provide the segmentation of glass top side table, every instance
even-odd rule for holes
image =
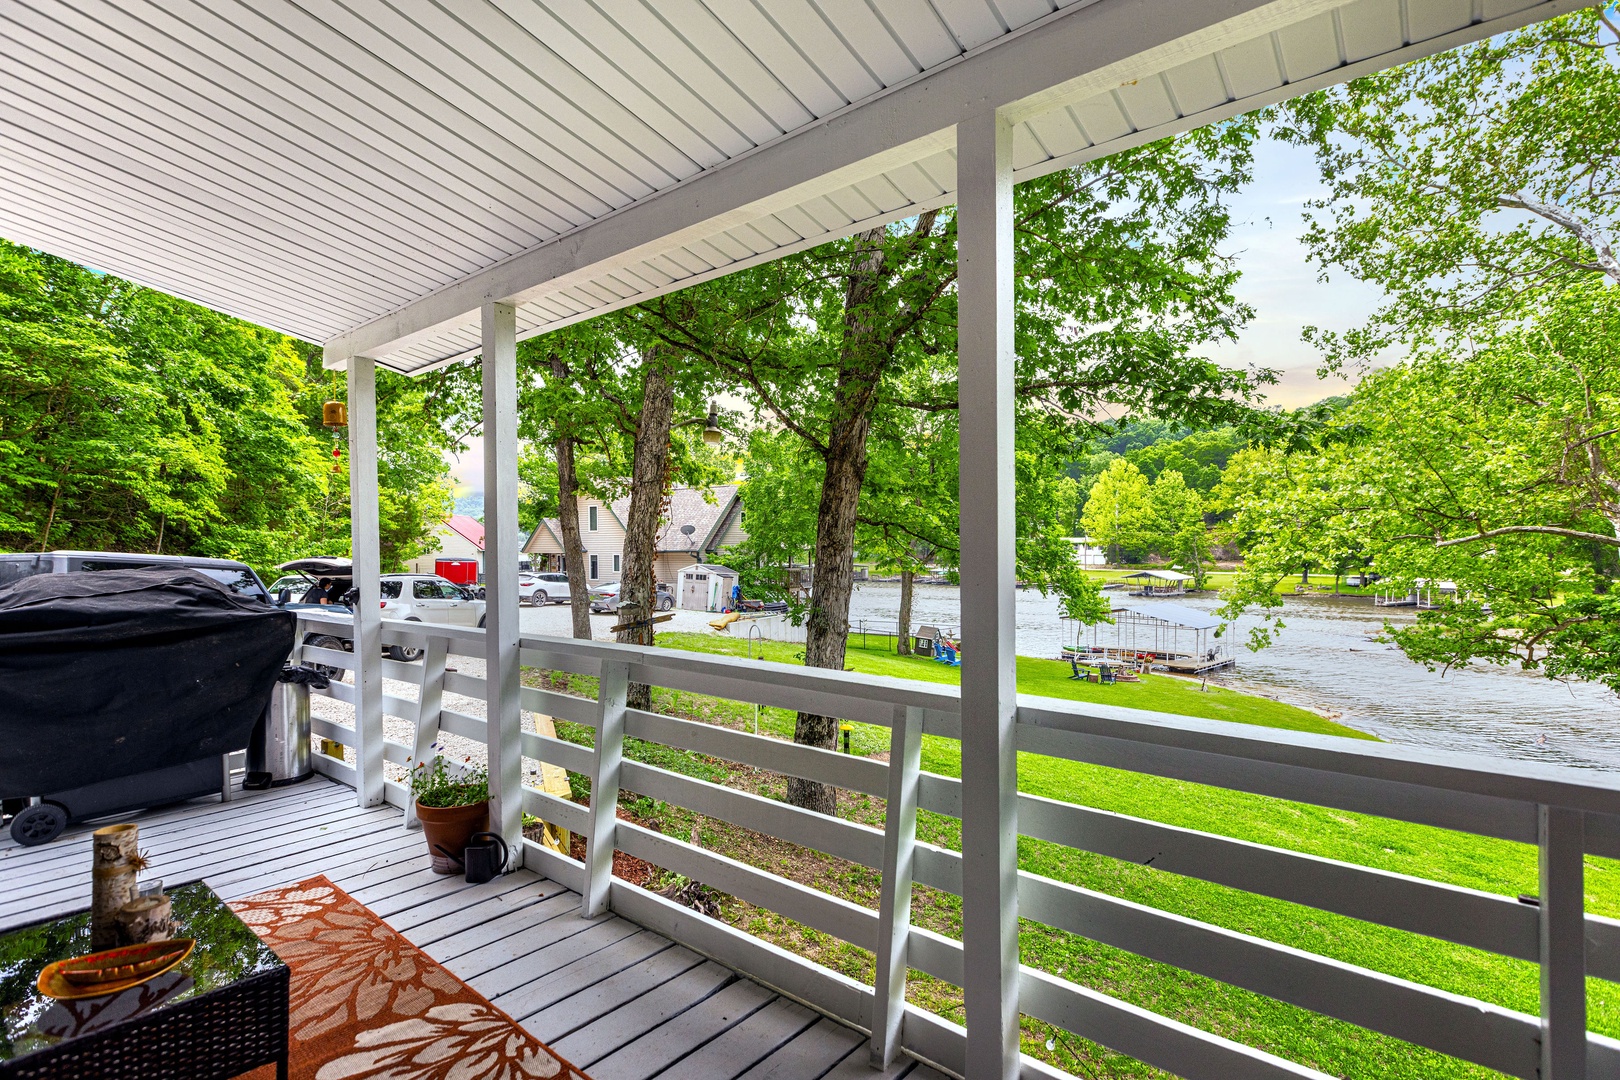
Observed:
[[[141,985],[111,995],[68,1002],[44,997],[35,986],[40,971],[50,962],[90,952],[89,913],[85,911],[0,932],[0,1078],[37,1080],[182,1076],[206,1080],[231,1077],[273,1063],[281,1080],[286,1078],[289,971],[279,958],[203,882],[191,882],[169,890],[176,936],[196,939],[194,952],[176,968]]]

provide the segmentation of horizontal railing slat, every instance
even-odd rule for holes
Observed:
[[[784,803],[699,780],[640,763],[625,761],[622,767],[621,789],[661,800],[718,819],[873,868],[882,865],[883,834],[877,830],[805,810]]]
[[[487,698],[487,681],[481,676],[476,676],[457,671],[446,671],[444,678],[444,692],[478,699]]]
[[[594,753],[591,749],[558,739],[525,731],[521,737],[523,755],[533,759],[555,765],[573,772],[590,775],[593,770]]]
[[[1019,872],[1019,915],[1170,965],[1520,1077],[1535,1078],[1539,1064],[1540,1020],[1520,1013],[1067,884]]]
[[[1238,840],[1035,796],[1020,795],[1018,817],[1020,834],[1174,873],[1527,960],[1539,959],[1538,909],[1512,898]]]
[[[877,912],[782,878],[740,862],[673,839],[621,819],[617,826],[619,850],[693,879],[863,948],[875,949],[877,942]]]
[[[1048,727],[1018,725],[1018,748],[1023,751],[1202,784],[1533,844],[1538,837],[1536,804],[1532,803],[1285,764]]]
[[[315,771],[325,776],[351,787],[355,787],[356,778],[354,768],[342,761],[322,754],[312,754],[312,766]]]
[[[1172,750],[1347,778],[1393,793],[1403,789],[1430,790],[1497,801],[1508,806],[1546,804],[1608,815],[1620,814],[1620,780],[1601,772],[1518,761],[1511,762],[1452,751],[1435,751],[1374,741],[1303,733],[1221,721],[1203,720],[1111,706],[1019,696],[1018,726],[1025,731],[1060,731],[1072,736],[1129,742],[1148,751],[1149,759]],[[1489,803],[1458,800],[1454,805],[1482,811]]]
[[[634,709],[626,712],[626,735],[755,767],[779,774],[796,776],[881,797],[887,795],[887,765],[878,761],[701,723]]]
[[[487,723],[483,718],[442,707],[439,717],[439,727],[442,732],[452,734],[484,744],[487,740]]]
[[[348,670],[354,666],[354,658],[351,653],[305,644],[301,648],[300,655],[303,662]]]
[[[352,727],[347,727],[321,717],[311,717],[311,731],[313,737],[329,739],[347,746],[353,746],[357,737]]]
[[[1026,967],[1020,967],[1019,1010],[1072,1033],[1189,1080],[1330,1080],[1328,1075],[1158,1015],[1115,998]]]
[[[588,830],[589,814],[585,807],[531,787],[524,786],[523,790],[523,811],[574,832],[584,832]]]
[[[557,720],[563,720],[592,728],[596,728],[598,707],[594,698],[581,698],[553,691],[525,686],[519,688],[522,708],[529,711],[548,715]]]
[[[629,665],[631,680],[658,686],[887,726],[892,720],[894,705],[917,706],[938,717],[960,713],[959,694],[956,687],[733,657],[561,638],[527,637],[520,644],[545,661],[540,666],[561,667],[560,658],[601,661],[607,657]]]

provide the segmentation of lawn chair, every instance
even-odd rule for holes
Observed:
[[[961,663],[954,648],[948,645],[942,645],[936,660],[941,663],[947,666],[960,667]]]

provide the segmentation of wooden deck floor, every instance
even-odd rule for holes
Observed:
[[[582,920],[577,895],[527,870],[478,887],[428,871],[420,831],[406,831],[395,808],[358,809],[352,789],[318,778],[296,786],[124,816],[141,824],[141,848],[152,857],[152,872],[172,884],[202,877],[226,900],[323,874],[597,1080],[737,1080],[943,1080],[941,1073],[905,1060],[882,1074],[868,1067],[865,1040],[856,1032],[618,916]],[[0,929],[89,905],[89,826],[76,826],[50,845],[26,849],[0,838]]]

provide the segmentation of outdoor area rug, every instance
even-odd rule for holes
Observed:
[[[294,1080],[518,1080],[555,1077],[567,1080],[589,1079],[323,876],[233,902],[230,906],[277,953],[290,969],[290,1078]],[[250,1074],[254,1080],[275,1075],[272,1067]]]

